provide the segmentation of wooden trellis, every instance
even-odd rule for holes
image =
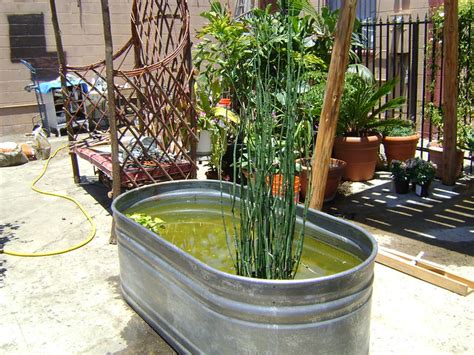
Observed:
[[[132,188],[154,182],[195,177],[195,144],[196,140],[195,117],[191,96],[192,82],[188,8],[185,0],[133,0],[131,12],[131,39],[111,57],[110,75],[107,79],[106,60],[84,66],[73,66],[65,63],[54,6],[54,0],[50,0],[52,9],[61,67],[62,87],[72,163],[75,181],[79,182],[78,155],[98,167],[100,177],[107,182],[112,181],[114,194],[122,188]],[[110,32],[107,0],[101,2],[107,6],[104,10],[104,33],[107,43],[107,27]],[[113,93],[110,97],[109,89],[112,85]]]

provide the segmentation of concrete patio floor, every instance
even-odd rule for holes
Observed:
[[[52,162],[45,177],[38,185],[44,189],[68,194],[78,199],[93,217],[97,225],[97,234],[94,240],[82,248],[63,255],[38,258],[22,258],[0,254],[0,353],[11,354],[47,353],[52,354],[86,353],[91,354],[170,354],[175,352],[121,299],[117,247],[109,244],[111,221],[106,188],[98,182],[91,165],[80,160],[83,183],[74,185],[68,154],[63,151]],[[449,271],[474,279],[474,176],[463,177],[454,187],[446,187],[435,181],[432,197],[423,199],[412,194],[402,196],[391,193],[388,173],[378,173],[378,179],[365,184],[344,184],[345,190],[351,193],[325,205],[326,212],[351,220],[367,228],[374,235],[381,245],[414,255],[424,250],[426,259],[445,265]],[[474,328],[474,294],[464,297],[383,266],[376,263],[371,324],[371,354],[437,354],[441,353],[464,354],[472,353]],[[67,201],[37,194],[30,189],[31,182],[43,168],[43,161],[34,161],[21,166],[0,169],[0,245],[15,251],[46,251],[66,248],[83,240],[88,235],[89,225],[77,208]],[[51,139],[54,148],[65,142],[65,137]],[[16,142],[25,141],[25,137],[13,137]],[[3,142],[11,137],[1,137]]]

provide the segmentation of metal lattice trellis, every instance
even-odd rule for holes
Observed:
[[[119,181],[113,181],[114,186],[130,188],[153,182],[194,177],[196,169],[194,148],[196,139],[195,116],[191,98],[191,87],[192,73],[190,56],[189,15],[186,0],[133,0],[131,12],[131,39],[113,55],[113,109],[115,113],[115,124],[111,124],[107,107],[109,103],[105,60],[85,66],[73,66],[62,63],[61,74],[63,81],[64,110],[66,115],[71,155],[75,180],[79,182],[78,156],[86,159],[98,167],[100,175],[107,181],[112,180],[114,167],[112,161],[119,165]],[[112,151],[104,143],[116,144],[117,157],[112,156]],[[63,54],[60,36],[56,35],[59,55]]]

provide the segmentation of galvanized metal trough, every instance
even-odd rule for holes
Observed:
[[[112,205],[119,250],[121,286],[126,301],[165,339],[180,353],[231,354],[243,353],[292,354],[367,354],[369,350],[369,332],[374,260],[377,252],[376,241],[365,231],[355,225],[314,210],[309,211],[305,229],[312,235],[317,235],[321,240],[357,255],[363,262],[350,270],[330,276],[303,280],[263,280],[242,277],[222,272],[208,266],[127,217],[123,212],[135,205],[151,200],[159,204],[170,200],[218,203],[231,203],[232,184],[213,181],[187,180],[152,185],[130,191],[117,198]],[[300,216],[304,209],[299,208],[298,212]]]

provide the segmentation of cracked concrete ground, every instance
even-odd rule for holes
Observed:
[[[45,177],[38,185],[47,190],[66,193],[78,199],[95,219],[98,228],[96,238],[81,249],[58,256],[39,258],[21,258],[0,254],[0,353],[13,354],[47,353],[134,354],[170,354],[175,352],[123,300],[120,292],[117,247],[108,243],[111,224],[107,191],[97,180],[90,164],[80,160],[83,177],[82,184],[74,185],[68,155],[63,151],[52,163]],[[424,251],[426,259],[445,265],[448,270],[469,278],[474,278],[474,177],[466,177],[453,187],[446,187],[436,181],[431,199],[421,199],[412,193],[404,196],[392,194],[388,175],[380,172],[378,179],[365,184],[344,184],[353,192],[325,205],[325,211],[353,221],[370,230],[381,245],[412,254]],[[472,353],[474,326],[474,295],[463,297],[376,263],[371,326],[371,354],[443,353],[464,354]],[[30,182],[42,171],[43,161],[35,161],[21,166],[0,169],[0,245],[12,250],[25,251],[42,251],[60,249],[76,244],[87,236],[90,227],[80,212],[69,202],[35,193],[30,189]],[[54,148],[67,141],[62,137],[50,139]]]

